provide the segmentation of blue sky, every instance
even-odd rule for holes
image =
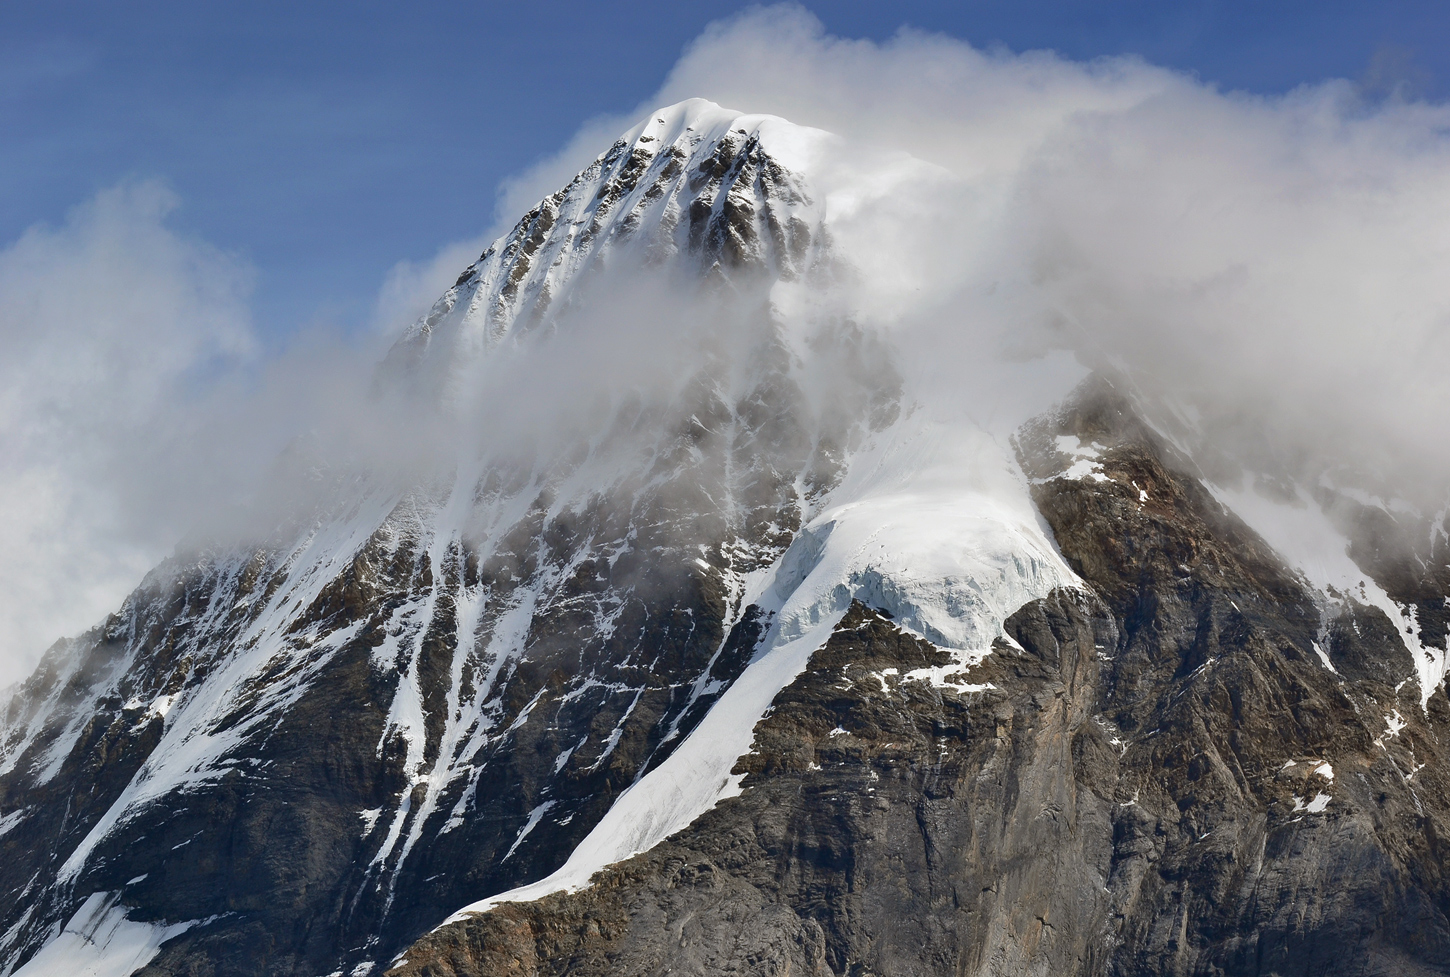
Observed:
[[[712,20],[748,6],[740,3],[393,3],[168,2],[66,3],[0,5],[0,243],[9,244],[35,223],[59,224],[70,209],[123,180],[160,178],[182,201],[170,225],[236,255],[255,270],[251,310],[261,334],[278,338],[319,320],[353,328],[366,320],[383,277],[399,259],[426,260],[444,243],[477,236],[492,223],[499,181],[558,149],[590,116],[626,111],[657,89],[684,46]],[[1050,48],[1075,59],[1132,52],[1230,89],[1273,94],[1332,77],[1368,78],[1372,87],[1405,83],[1422,96],[1442,98],[1450,72],[1450,6],[1441,2],[1112,2],[981,0],[977,2],[809,3],[833,34],[884,39],[905,24],[962,38],[979,47],[1000,43],[1014,50]]]

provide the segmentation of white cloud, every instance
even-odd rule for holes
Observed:
[[[897,149],[939,166],[955,178],[903,181],[856,232],[856,260],[868,277],[864,294],[890,295],[895,320],[913,323],[925,369],[967,375],[990,343],[1067,345],[1086,356],[1124,361],[1143,384],[1183,399],[1235,450],[1296,454],[1309,469],[1348,464],[1384,476],[1390,489],[1423,502],[1443,499],[1450,472],[1450,273],[1450,106],[1389,99],[1371,103],[1347,80],[1306,87],[1276,98],[1226,92],[1130,57],[1075,63],[1046,52],[981,51],[948,37],[905,31],[883,43],[830,37],[810,13],[790,5],[757,10],[713,25],[687,50],[651,103],[701,96],[746,111],[771,113],[838,133],[858,152]],[[930,268],[920,292],[902,293],[903,268]]]
[[[51,641],[99,622],[163,554],[191,505],[176,506],[180,482],[157,476],[176,474],[175,449],[188,435],[187,404],[200,399],[212,378],[253,355],[246,303],[250,275],[245,265],[203,244],[181,238],[164,225],[176,198],[158,183],[134,183],[107,191],[73,212],[62,227],[34,227],[0,255],[0,513],[0,685],[20,677]]]

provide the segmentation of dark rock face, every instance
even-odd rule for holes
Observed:
[[[806,339],[830,389],[814,390],[764,298],[769,282],[805,276],[823,255],[818,212],[801,178],[772,159],[757,131],[722,126],[716,111],[694,127],[665,123],[615,145],[492,247],[398,345],[378,384],[404,379],[434,392],[513,329],[522,334],[562,309],[605,264],[667,265],[733,328],[721,334],[713,320],[690,324],[700,345],[667,400],[623,399],[600,417],[590,445],[562,458],[485,465],[477,478],[405,493],[341,486],[331,509],[253,549],[190,553],[160,566],[101,629],[57,646],[0,716],[0,973],[23,965],[97,892],[137,922],[193,923],[152,959],[146,973],[228,975],[366,973],[463,904],[550,873],[637,777],[669,756],[750,660],[762,624],[743,600],[743,579],[782,554],[811,508],[838,480],[851,447],[895,418],[900,385],[874,342],[848,322],[825,323]],[[561,491],[599,455],[605,474]]]
[[[1450,926],[1445,915],[1447,884],[1438,843],[1446,826],[1444,737],[1450,712],[1443,688],[1422,712],[1413,663],[1394,628],[1379,610],[1355,605],[1327,625],[1332,672],[1313,649],[1322,624],[1312,600],[1257,538],[1183,473],[1187,464],[1137,422],[1125,400],[1101,383],[1052,420],[1052,431],[1104,444],[1102,471],[1108,481],[1051,479],[1036,485],[1035,496],[1069,561],[1110,607],[1122,635],[1105,670],[1097,723],[1083,732],[1082,755],[1110,756],[1109,729],[1121,742],[1122,757],[1089,782],[1098,791],[1131,789],[1151,821],[1116,828],[1120,836],[1153,842],[1134,912],[1123,913],[1113,965],[1121,973],[1441,973],[1450,967]],[[1023,439],[1024,468],[1042,473],[1041,461],[1031,461],[1030,432]],[[1396,733],[1388,723],[1398,715],[1408,724]]]
[[[1013,964],[1041,949],[1047,962],[1072,964],[1051,950],[1073,942],[1074,929],[1094,923],[1080,914],[1079,896],[1095,887],[1091,867],[1107,862],[1108,805],[1100,800],[1082,810],[1072,780],[1072,729],[1088,719],[1074,694],[1096,669],[1094,629],[1112,629],[1100,610],[1069,593],[1026,608],[1013,622],[1029,642],[1021,650],[1004,645],[980,670],[992,684],[1011,682],[1019,691],[960,694],[900,675],[951,660],[934,646],[902,633],[885,617],[857,603],[802,677],[780,695],[739,769],[748,773],[743,796],[726,801],[664,845],[599,875],[593,887],[575,895],[504,906],[433,934],[409,950],[398,974],[591,973],[934,974]],[[1014,957],[1000,942],[1007,933],[1026,938],[1026,947]]]
[[[147,973],[321,974],[386,959],[459,906],[552,872],[635,778],[669,755],[747,664],[761,626],[738,592],[742,576],[778,556],[799,529],[802,509],[839,479],[841,455],[854,436],[890,420],[894,394],[884,368],[867,369],[861,339],[844,334],[839,358],[853,394],[812,431],[782,348],[764,341],[752,366],[756,382],[731,402],[707,373],[687,384],[644,471],[579,504],[559,506],[547,490],[520,506],[524,516],[492,537],[463,534],[441,542],[427,520],[441,503],[423,495],[403,499],[344,564],[321,570],[286,550],[207,555],[163,566],[105,627],[55,652],[8,707],[0,813],[15,820],[0,838],[0,927],[9,961],[23,963],[92,892],[119,892],[132,920],[207,920],[167,943]],[[457,487],[482,508],[528,490],[490,471],[479,484]],[[165,724],[166,704],[192,710],[209,697],[217,703]],[[298,574],[325,574],[309,591]]]
[[[1109,385],[1089,385],[1070,406],[1021,432],[1019,451],[1040,509],[1091,593],[1060,592],[1022,608],[1006,625],[1010,637],[955,687],[904,679],[909,670],[946,662],[944,654],[859,603],[756,730],[754,751],[740,762],[744,790],[653,850],[599,873],[590,889],[497,908],[435,931],[408,950],[395,975],[744,973],[753,974],[1450,974],[1450,886],[1440,842],[1447,829],[1445,733],[1450,703],[1439,690],[1422,712],[1408,653],[1382,612],[1353,605],[1325,625],[1311,595],[1254,534],[1217,503]],[[1097,475],[1067,479],[1058,437],[1098,446]],[[1331,671],[1314,648],[1326,631]]]

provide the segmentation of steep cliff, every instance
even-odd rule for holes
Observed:
[[[1031,601],[1010,617],[988,657],[954,675],[950,656],[858,601],[798,679],[776,697],[739,766],[743,791],[661,844],[597,875],[589,887],[463,915],[412,946],[390,975],[742,973],[753,974],[1435,974],[1450,971],[1450,883],[1444,871],[1447,697],[1440,686],[1421,709],[1413,659],[1380,609],[1351,600],[1326,617],[1307,584],[1194,477],[1190,463],[1138,417],[1130,400],[1097,379],[1061,408],[1025,427],[1018,444],[1035,499],[1084,586]]]

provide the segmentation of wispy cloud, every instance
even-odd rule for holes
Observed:
[[[1239,449],[1298,456],[1310,467],[1348,466],[1379,475],[1398,494],[1436,499],[1450,482],[1450,275],[1450,106],[1409,100],[1403,86],[1375,101],[1348,79],[1309,86],[1275,98],[1226,92],[1130,57],[1076,63],[1045,52],[982,51],[948,37],[905,31],[883,43],[832,37],[801,7],[787,4],[714,24],[686,51],[653,102],[696,96],[834,131],[856,146],[907,152],[953,174],[951,186],[900,186],[894,206],[879,208],[881,233],[905,229],[891,238],[895,264],[932,268],[930,301],[895,300],[898,319],[919,321],[932,362],[954,361],[969,373],[988,335],[1073,349],[1092,361],[1124,363],[1140,381],[1199,410],[1206,426]],[[890,290],[892,274],[882,274],[871,287]],[[867,270],[880,265],[867,253],[859,263]],[[932,206],[912,208],[924,191]]]
[[[190,410],[217,377],[254,356],[247,306],[250,273],[244,263],[170,231],[164,221],[177,202],[169,191],[157,183],[136,183],[109,190],[72,212],[62,227],[34,227],[0,253],[0,513],[0,681],[14,679],[50,641],[100,621],[163,553],[187,513],[196,511],[186,492],[204,479],[182,477],[175,460],[176,447],[190,438]]]

